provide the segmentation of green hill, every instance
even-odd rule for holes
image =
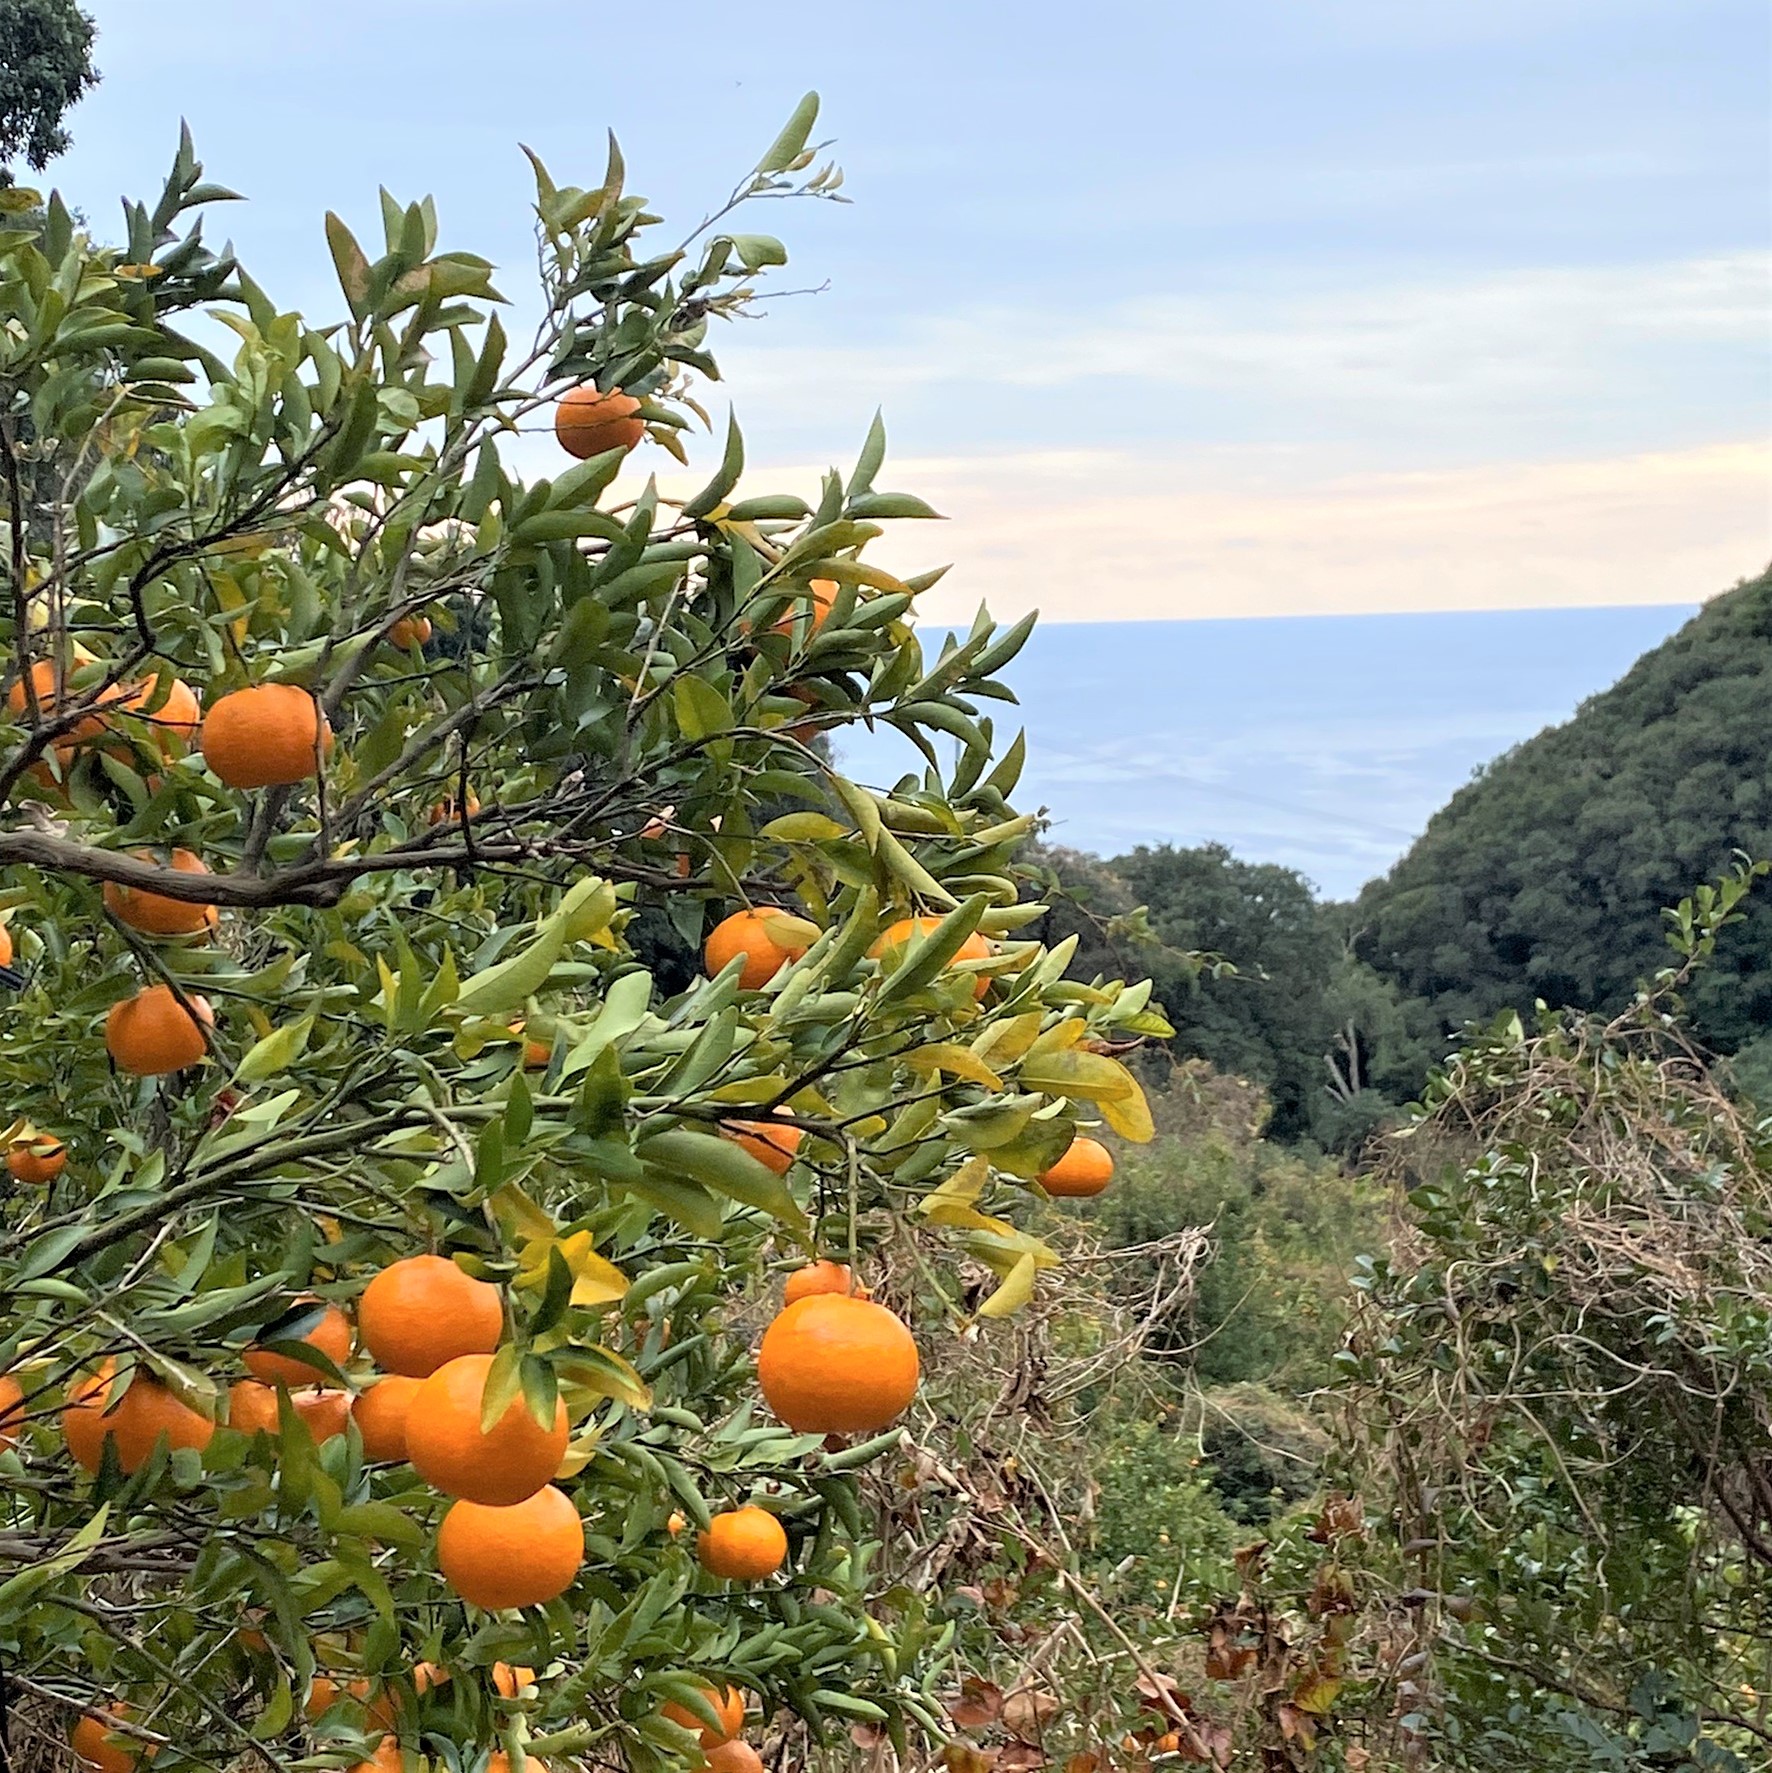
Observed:
[[[1642,658],[1616,686],[1584,703],[1575,717],[1502,755],[1448,802],[1406,856],[1362,893],[1355,909],[1356,950],[1406,998],[1422,1001],[1443,1029],[1535,1000],[1600,1008],[1624,1003],[1638,981],[1668,961],[1662,910],[1726,867],[1735,851],[1772,857],[1772,576],[1770,572],[1716,599],[1675,636]],[[1718,961],[1692,993],[1699,1030],[1725,1052],[1737,1051],[1772,1031],[1772,890],[1763,888],[1745,921],[1727,934]]]

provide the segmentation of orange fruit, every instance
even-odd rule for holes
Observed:
[[[490,1353],[498,1346],[504,1327],[502,1299],[496,1287],[473,1278],[443,1256],[421,1255],[398,1260],[372,1278],[358,1302],[358,1329],[362,1344],[380,1367],[396,1375],[425,1378],[449,1361],[465,1354]]]
[[[140,932],[160,936],[191,935],[217,927],[218,913],[215,904],[178,899],[139,888],[108,881],[102,890],[105,907],[120,922]],[[202,875],[210,872],[201,859],[189,849],[175,848],[170,854],[169,867],[173,872]],[[150,851],[138,850],[130,852],[136,859],[152,863],[159,861]]]
[[[105,1029],[106,1046],[119,1069],[137,1075],[156,1075],[178,1071],[198,1063],[207,1052],[204,1029],[213,1026],[213,1013],[204,997],[186,994],[192,1009],[188,1011],[166,983],[157,983],[114,1005],[108,1013]]]
[[[9,966],[14,958],[14,947],[12,935],[8,927],[0,923],[0,966]]]
[[[813,579],[807,591],[811,601],[811,632],[815,633],[824,625],[840,588],[835,580]],[[772,625],[771,631],[792,635],[801,614],[801,608],[797,605],[784,614]]]
[[[8,1148],[6,1162],[8,1172],[17,1182],[39,1186],[47,1185],[62,1173],[67,1164],[67,1151],[62,1141],[46,1134],[38,1134],[35,1138],[17,1141]]]
[[[531,1040],[524,1043],[524,1057],[523,1061],[525,1069],[545,1069],[550,1064],[552,1056],[552,1047],[540,1041]]]
[[[431,826],[459,822],[460,813],[455,800],[450,798],[432,804],[428,812],[427,821]],[[470,790],[465,801],[467,817],[472,818],[480,812],[481,804],[476,796]]]
[[[98,1773],[132,1773],[142,1755],[143,1746],[136,1739],[115,1733],[113,1726],[117,1721],[126,1721],[132,1716],[127,1706],[119,1704],[86,1713],[75,1724],[70,1734],[70,1743],[78,1760]]]
[[[584,1526],[570,1497],[550,1484],[513,1507],[498,1508],[458,1500],[446,1511],[437,1536],[437,1563],[445,1579],[462,1600],[491,1611],[539,1605],[565,1592],[585,1562]]]
[[[510,1773],[511,1764],[508,1754],[501,1749],[492,1753],[487,1762],[486,1773]],[[546,1763],[535,1757],[525,1754],[523,1773],[550,1773]]]
[[[942,923],[941,917],[927,915],[895,922],[869,948],[870,957],[880,961],[888,958],[915,938],[926,936]],[[989,959],[993,952],[988,940],[975,930],[960,946],[953,957],[953,963]],[[990,979],[980,974],[974,981],[975,998],[983,999],[989,991]]]
[[[660,1706],[660,1716],[696,1735],[705,1751],[737,1736],[743,1729],[746,1709],[744,1695],[737,1689],[728,1686],[723,1692],[703,1686],[700,1690],[719,1720],[718,1727],[710,1726],[685,1706],[669,1700]]]
[[[801,1129],[780,1122],[745,1120],[726,1123],[720,1129],[723,1134],[776,1174],[785,1174],[792,1164],[804,1136]]]
[[[433,624],[427,616],[418,614],[397,618],[388,631],[387,638],[390,644],[404,651],[409,650],[415,645],[422,647],[432,638]]]
[[[349,1318],[338,1307],[312,1298],[296,1302],[309,1307],[311,1312],[281,1328],[271,1340],[301,1344],[317,1351],[336,1367],[342,1368],[350,1358],[354,1338]],[[246,1349],[242,1361],[255,1378],[269,1385],[281,1384],[293,1388],[321,1384],[328,1376],[323,1369],[295,1356],[256,1347]]]
[[[330,750],[333,735],[323,722],[317,702],[309,690],[288,683],[265,683],[234,691],[216,700],[202,720],[199,744],[208,767],[223,783],[238,790],[297,783],[317,775],[319,751]]]
[[[708,1773],[764,1773],[764,1764],[756,1751],[743,1741],[735,1739],[718,1745],[705,1752],[705,1768]]]
[[[370,1681],[364,1677],[343,1683],[329,1675],[316,1673],[311,1679],[303,1706],[304,1715],[311,1721],[318,1718],[333,1706],[347,1697],[360,1702],[367,1702],[372,1690]]]
[[[917,1391],[920,1370],[916,1344],[907,1326],[891,1311],[872,1301],[831,1293],[817,1293],[785,1306],[764,1332],[758,1359],[759,1384],[773,1412],[789,1427],[800,1433],[865,1434],[884,1428],[907,1408]]]
[[[788,1543],[784,1529],[774,1515],[752,1504],[713,1516],[708,1529],[698,1534],[697,1559],[712,1574],[730,1580],[759,1580],[776,1572],[787,1557]]]
[[[565,1455],[570,1435],[564,1402],[556,1400],[553,1426],[545,1430],[536,1422],[522,1394],[516,1395],[487,1433],[481,1432],[482,1403],[494,1356],[469,1353],[448,1362],[424,1380],[408,1411],[407,1456],[420,1475],[445,1494],[494,1508],[508,1508],[525,1500],[550,1482]]]
[[[231,1385],[229,1390],[228,1423],[230,1427],[249,1435],[261,1432],[276,1435],[281,1428],[275,1387],[252,1380],[240,1380]]]
[[[23,1389],[19,1381],[10,1374],[0,1374],[0,1452],[16,1445],[24,1424]]]
[[[821,1294],[853,1295],[864,1299],[868,1297],[867,1289],[858,1285],[849,1265],[822,1258],[789,1275],[784,1285],[783,1298],[784,1305],[790,1305],[805,1297]]]
[[[680,1511],[673,1511],[668,1518],[666,1525],[667,1533],[674,1539],[680,1536],[687,1526],[687,1519]]]
[[[139,1370],[121,1401],[107,1409],[107,1397],[114,1369],[108,1360],[97,1373],[84,1377],[70,1388],[68,1404],[61,1417],[65,1439],[77,1462],[93,1473],[100,1469],[105,1439],[114,1441],[121,1470],[131,1474],[146,1462],[163,1435],[171,1448],[206,1448],[214,1432],[214,1423],[178,1400],[169,1389]]]
[[[373,1462],[404,1461],[407,1457],[406,1426],[411,1402],[422,1381],[409,1376],[389,1375],[378,1380],[357,1396],[351,1411],[363,1443],[364,1458]]]
[[[515,1698],[523,1688],[534,1685],[536,1680],[535,1669],[521,1665],[513,1665],[497,1660],[492,1666],[491,1675],[493,1686],[500,1695],[506,1698]]]
[[[314,1386],[291,1392],[291,1397],[296,1413],[306,1425],[316,1446],[345,1433],[351,1414],[352,1394],[342,1389]]]
[[[389,1734],[383,1736],[370,1757],[357,1763],[351,1768],[350,1773],[402,1773],[404,1757],[396,1736]]]
[[[58,716],[61,699],[57,693],[55,663],[48,659],[39,659],[30,668],[41,720],[48,721]],[[55,752],[65,760],[77,747],[102,735],[107,729],[106,717],[98,712],[80,719],[53,741]],[[100,707],[125,701],[134,691],[122,684],[112,684],[102,689],[84,688],[72,691],[70,700],[76,707],[89,701]],[[15,720],[23,721],[27,716],[27,701],[22,679],[15,681],[8,693],[8,705]],[[95,656],[78,647],[66,664],[62,683],[82,669],[96,662]]]
[[[157,675],[132,688],[124,701],[125,710],[152,725],[156,747],[167,757],[186,748],[195,740],[202,718],[201,703],[191,685],[176,677],[171,678],[161,705],[149,713],[149,706],[160,693],[161,676]]]
[[[708,975],[715,975],[739,955],[745,959],[738,981],[743,989],[757,989],[767,983],[783,965],[802,956],[810,945],[794,927],[798,920],[775,907],[742,909],[721,921],[709,935],[703,952]]]
[[[1039,1182],[1052,1197],[1085,1198],[1098,1195],[1106,1188],[1114,1173],[1114,1160],[1105,1146],[1096,1139],[1080,1135],[1075,1137],[1063,1155],[1037,1178]]]
[[[612,450],[632,451],[645,435],[644,422],[638,417],[640,402],[620,390],[600,391],[591,384],[570,390],[556,405],[554,420],[555,434],[562,448],[579,459],[588,459]]]

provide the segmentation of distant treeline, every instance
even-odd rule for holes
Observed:
[[[1463,1025],[1541,1001],[1606,1009],[1625,1006],[1641,981],[1668,963],[1665,911],[1741,854],[1772,858],[1772,571],[1723,595],[1569,720],[1506,752],[1451,798],[1405,857],[1350,904],[1319,901],[1305,876],[1282,866],[1241,861],[1222,846],[1141,848],[1109,860],[1058,850],[1043,857],[1060,891],[1046,937],[1075,930],[1080,939],[1077,973],[1148,971],[1177,1029],[1176,1049],[1263,1084],[1272,1099],[1274,1136],[1345,1150],[1410,1098]],[[1772,1082],[1772,889],[1762,888],[1692,992],[1694,1024],[1756,1097]],[[1234,972],[1190,959],[1200,952],[1221,958]]]

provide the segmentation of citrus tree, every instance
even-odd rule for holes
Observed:
[[[52,193],[40,224],[0,234],[0,627],[12,657],[0,769],[7,1182],[0,1203],[0,1695],[14,1741],[67,1737],[98,1768],[380,1763],[419,1753],[465,1769],[553,1756],[608,1767],[757,1766],[743,1733],[780,1716],[819,1741],[937,1730],[947,1622],[939,1592],[886,1586],[857,1474],[943,1401],[921,1378],[918,1340],[994,1333],[1057,1258],[1016,1216],[1046,1192],[1093,1192],[1107,1174],[1082,1125],[1149,1137],[1144,1098],[1113,1050],[1165,1028],[1142,987],[1067,979],[1070,950],[1017,939],[1041,908],[1017,897],[1019,738],[997,761],[986,703],[1029,629],[978,622],[928,660],[909,626],[919,590],[866,559],[884,523],[934,515],[918,498],[881,490],[882,430],[808,502],[745,488],[737,425],[709,484],[676,498],[624,464],[680,449],[714,321],[741,311],[783,248],[727,223],[745,199],[834,192],[841,175],[814,159],[810,96],[725,209],[679,247],[662,247],[613,147],[600,185],[562,186],[535,164],[541,324],[513,346],[485,260],[439,248],[433,206],[385,199],[381,249],[326,218],[344,317],[312,325],[203,243],[197,212],[230,194],[204,181],[187,139],[157,203],[127,205],[121,244],[91,240]],[[846,780],[822,737],[860,720],[897,728],[928,763],[885,793]],[[559,471],[525,481],[514,457],[546,451]]]

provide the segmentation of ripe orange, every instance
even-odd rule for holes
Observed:
[[[122,1471],[132,1473],[148,1460],[162,1434],[171,1448],[206,1448],[214,1432],[214,1423],[179,1401],[166,1387],[139,1370],[121,1401],[107,1410],[106,1403],[114,1368],[108,1360],[98,1372],[83,1378],[70,1387],[68,1403],[61,1418],[65,1439],[76,1461],[93,1473],[101,1468],[104,1440],[113,1440]]]
[[[911,919],[900,920],[891,925],[869,949],[870,958],[886,959],[914,938],[925,936],[936,928],[943,919],[931,914]],[[953,963],[989,959],[993,952],[987,939],[975,930],[960,946],[953,957]],[[989,991],[990,980],[980,974],[974,981],[975,998],[983,999]]]
[[[406,1427],[411,1402],[423,1381],[400,1375],[390,1375],[380,1379],[359,1394],[351,1410],[363,1443],[364,1458],[373,1462],[403,1461],[407,1458]]]
[[[312,1386],[291,1392],[292,1403],[297,1414],[305,1424],[316,1446],[345,1433],[350,1418],[352,1401],[350,1393],[341,1389]]]
[[[38,1134],[35,1138],[16,1142],[7,1149],[6,1166],[11,1176],[20,1183],[41,1186],[49,1184],[64,1171],[67,1161],[67,1151],[63,1142],[51,1135]]]
[[[712,1574],[730,1580],[759,1580],[779,1570],[788,1553],[787,1535],[776,1517],[759,1507],[748,1505],[713,1516],[708,1529],[698,1535],[697,1560]]]
[[[525,1500],[550,1482],[566,1453],[569,1425],[564,1403],[557,1400],[551,1430],[539,1427],[522,1395],[515,1396],[487,1434],[481,1431],[482,1402],[494,1358],[490,1354],[468,1354],[447,1362],[423,1382],[409,1409],[407,1428],[408,1459],[424,1479],[446,1494],[493,1508],[508,1508]]]
[[[10,1374],[0,1374],[0,1452],[16,1445],[24,1424],[23,1388],[18,1380]]]
[[[31,677],[41,718],[48,721],[59,713],[61,699],[57,693],[55,663],[50,659],[41,659],[32,664]],[[108,729],[105,715],[95,712],[79,720],[53,741],[54,750],[64,761],[79,746],[102,735]],[[90,687],[73,691],[70,698],[75,707],[90,700],[100,707],[126,701],[133,691],[119,682],[96,692]],[[26,719],[27,701],[22,678],[14,682],[8,694],[8,706],[15,720]],[[63,683],[83,667],[95,663],[95,656],[79,647],[65,665]]]
[[[351,1357],[353,1338],[351,1322],[339,1307],[310,1298],[298,1302],[312,1309],[303,1319],[294,1319],[271,1340],[298,1343],[312,1348],[340,1369]],[[244,1365],[257,1379],[269,1385],[281,1384],[293,1388],[321,1384],[328,1376],[323,1369],[297,1356],[254,1347],[244,1351]]]
[[[1098,1195],[1106,1188],[1114,1173],[1114,1160],[1105,1146],[1095,1139],[1080,1135],[1075,1137],[1063,1155],[1037,1178],[1042,1186],[1053,1197],[1086,1198]]]
[[[554,423],[557,440],[568,453],[582,460],[613,450],[633,450],[646,434],[643,421],[638,417],[640,402],[620,390],[602,392],[590,384],[570,390],[556,405]]]
[[[744,1696],[737,1688],[727,1687],[724,1692],[704,1687],[700,1690],[719,1720],[718,1727],[708,1725],[685,1706],[669,1700],[660,1706],[660,1715],[668,1721],[696,1734],[704,1750],[712,1748],[737,1736],[743,1730],[746,1708]]]
[[[444,1578],[464,1601],[491,1611],[544,1604],[570,1587],[585,1561],[584,1528],[575,1506],[566,1494],[549,1484],[512,1508],[491,1508],[467,1501],[456,1501],[444,1516],[437,1536],[437,1561]]]
[[[907,1408],[916,1392],[919,1378],[918,1351],[909,1329],[891,1311],[871,1301],[821,1292],[787,1304],[766,1329],[759,1352],[758,1377],[766,1402],[785,1424],[799,1433],[867,1434],[885,1427]]]
[[[107,881],[103,889],[103,904],[120,922],[142,933],[161,936],[191,935],[215,928],[219,916],[215,904],[177,899],[144,889]],[[171,851],[169,869],[183,874],[209,874],[209,869],[194,852],[179,847]],[[131,851],[135,858],[151,863],[160,861],[148,850]]]
[[[230,1427],[248,1435],[264,1432],[274,1436],[279,1432],[280,1422],[275,1387],[251,1380],[240,1380],[230,1385],[227,1421]]]
[[[85,1713],[75,1724],[70,1734],[70,1743],[78,1760],[98,1773],[132,1773],[142,1755],[143,1747],[136,1739],[115,1733],[112,1726],[119,1721],[129,1721],[131,1710],[121,1703]]]
[[[348,1697],[359,1702],[367,1702],[372,1692],[371,1682],[363,1677],[343,1683],[329,1675],[316,1673],[310,1680],[307,1695],[303,1705],[304,1714],[310,1721],[318,1718],[333,1706]]]
[[[491,1675],[494,1688],[504,1698],[516,1698],[523,1688],[534,1685],[536,1681],[535,1669],[521,1665],[513,1665],[497,1660],[492,1666]]]
[[[826,579],[810,580],[809,591],[811,602],[811,632],[816,633],[825,623],[839,590],[838,582]],[[792,634],[802,610],[798,605],[779,618],[772,626],[772,632]]]
[[[428,811],[427,822],[432,826],[459,822],[460,816],[456,801],[451,797],[434,803]],[[481,811],[481,804],[471,789],[466,798],[466,816],[471,819]]]
[[[171,1073],[198,1063],[206,1055],[205,1027],[213,1027],[213,1013],[204,997],[187,994],[192,1011],[187,1011],[167,984],[157,983],[114,1005],[108,1013],[105,1031],[106,1046],[119,1069],[139,1076]]]
[[[224,784],[240,790],[295,783],[316,776],[319,750],[331,750],[331,728],[323,723],[315,697],[306,689],[288,683],[265,683],[234,691],[215,701],[201,722],[200,745],[207,766]]]
[[[418,614],[398,618],[390,627],[387,637],[390,644],[402,650],[409,650],[415,645],[422,647],[432,638],[433,624],[427,616]]]
[[[743,1741],[735,1739],[716,1746],[705,1753],[705,1773],[764,1773],[764,1764],[756,1751]]]
[[[785,1174],[792,1165],[804,1135],[801,1129],[780,1122],[745,1120],[726,1123],[720,1129],[724,1136],[733,1141],[777,1175]]]
[[[370,1757],[357,1763],[350,1769],[350,1773],[401,1773],[404,1766],[404,1756],[396,1736],[389,1734],[383,1736]]]
[[[488,1759],[486,1773],[510,1773],[511,1764],[508,1754],[503,1750],[496,1750]],[[547,1764],[536,1757],[525,1754],[523,1773],[550,1773]]]
[[[400,1259],[373,1277],[359,1300],[357,1316],[361,1343],[380,1367],[393,1374],[423,1379],[457,1356],[492,1352],[498,1345],[504,1328],[502,1299],[496,1287],[471,1277],[446,1258],[431,1254]]]
[[[852,1295],[865,1299],[869,1296],[867,1288],[857,1285],[850,1266],[832,1260],[822,1259],[791,1273],[784,1284],[783,1298],[784,1306],[793,1304],[803,1298],[821,1294]]]
[[[739,955],[745,956],[739,982],[743,989],[757,989],[767,983],[783,965],[804,955],[810,944],[796,927],[798,920],[774,907],[744,909],[723,919],[709,935],[703,952],[708,975],[715,975]]]
[[[201,704],[195,691],[181,679],[172,677],[160,707],[149,713],[148,708],[160,691],[160,677],[154,676],[132,689],[123,703],[125,710],[152,725],[157,748],[166,756],[188,747],[195,739],[202,722]]]
[[[0,966],[9,966],[14,958],[14,948],[13,939],[9,928],[5,924],[0,924]]]

